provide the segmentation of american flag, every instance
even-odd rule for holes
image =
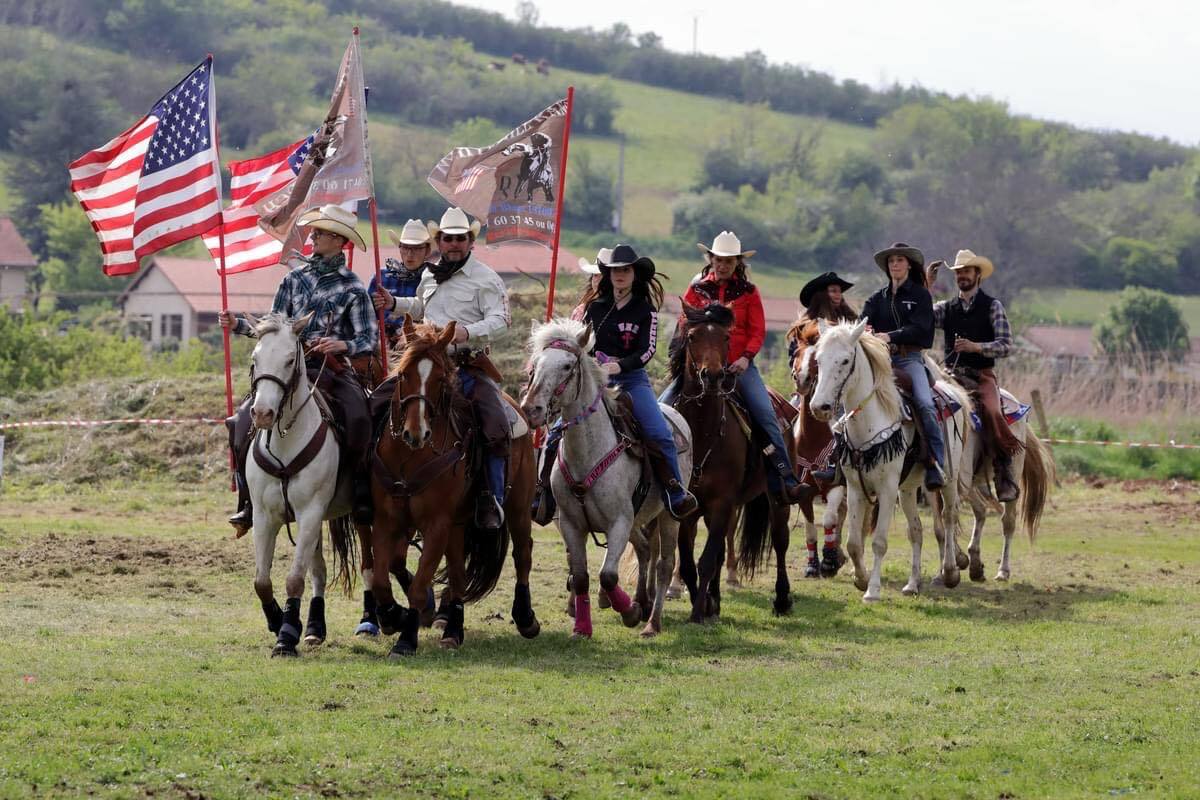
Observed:
[[[478,166],[464,172],[455,188],[456,193],[466,192],[473,189],[478,179],[485,173],[489,171],[493,171],[493,168]]]
[[[156,103],[146,117],[102,147],[80,157],[69,165],[71,190],[82,205],[100,241],[105,274],[115,276],[136,272],[141,257],[207,232],[219,222],[221,209],[220,175],[215,132],[215,100],[211,55]]]
[[[273,236],[258,225],[259,217],[255,204],[279,190],[295,178],[314,141],[314,135],[258,158],[228,164],[231,175],[231,204],[224,213],[225,263],[226,275],[274,265],[280,262],[284,243]],[[217,228],[206,232],[204,241],[220,270],[221,252]]]

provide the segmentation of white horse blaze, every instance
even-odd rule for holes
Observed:
[[[417,364],[417,369],[420,380],[420,386],[419,391],[420,397],[417,401],[417,407],[419,419],[419,441],[424,442],[430,432],[426,422],[425,398],[427,383],[433,368],[433,361],[427,358],[422,360]]]

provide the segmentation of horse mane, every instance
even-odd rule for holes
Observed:
[[[414,325],[416,335],[411,337],[405,335],[405,340],[398,353],[398,358],[395,365],[389,372],[390,377],[398,376],[410,369],[413,364],[422,358],[428,357],[438,363],[449,376],[454,373],[449,366],[448,358],[445,349],[437,346],[437,336],[442,329],[430,323],[420,323]]]
[[[257,324],[254,329],[254,337],[259,338],[265,335],[277,332],[284,328],[290,328],[292,320],[282,313],[272,312],[257,320]]]
[[[668,355],[668,374],[672,382],[682,375],[686,365],[686,348],[683,341],[683,335],[689,326],[703,324],[714,324],[728,329],[735,321],[734,313],[729,307],[714,302],[702,307],[691,306],[684,302],[682,308],[682,321],[670,345]]]
[[[874,380],[874,390],[881,403],[884,411],[889,417],[894,416],[899,417],[901,404],[899,391],[894,380],[890,351],[887,344],[873,335],[868,334],[859,337],[859,342],[862,346],[870,364]],[[844,328],[848,330],[854,327],[855,323],[845,322],[835,326],[834,331]]]
[[[547,349],[553,341],[566,341],[578,346],[579,338],[588,330],[587,346],[582,348],[584,357],[580,358],[581,370],[589,374],[595,383],[604,389],[602,393],[605,405],[611,414],[620,413],[616,404],[616,391],[607,388],[608,380],[596,359],[587,355],[587,351],[591,349],[595,341],[594,333],[589,331],[590,327],[587,323],[564,317],[555,317],[546,323],[536,328],[531,335],[528,347],[531,356],[539,354]]]

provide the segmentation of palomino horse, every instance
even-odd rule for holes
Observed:
[[[639,509],[633,500],[642,478],[641,458],[628,451],[632,443],[614,426],[615,396],[606,388],[607,380],[595,359],[587,355],[593,344],[591,327],[571,319],[557,318],[542,326],[534,325],[529,341],[531,380],[521,406],[534,426],[545,424],[548,414],[562,415],[563,438],[550,481],[559,509],[559,525],[567,550],[575,619],[572,638],[591,638],[593,630],[590,610],[587,541],[588,533],[607,532],[607,553],[598,578],[608,601],[629,628],[645,620],[641,635],[648,638],[661,632],[661,618],[666,592],[674,567],[678,524],[666,511],[659,482],[652,479]],[[619,584],[619,561],[629,542],[638,556],[637,598],[631,600]],[[679,469],[685,476],[691,469],[690,430],[675,410],[662,406],[664,414],[687,443],[679,448]]]
[[[810,408],[810,397],[817,380],[817,371],[813,357],[819,336],[818,324],[811,320],[795,330],[796,349],[792,364],[792,374],[800,401],[800,413],[793,427],[794,447],[793,462],[801,473],[799,477],[816,487],[826,502],[822,520],[824,541],[820,560],[817,556],[817,528],[815,524],[812,498],[807,498],[798,504],[805,518],[808,559],[805,572],[805,578],[834,577],[846,561],[841,545],[841,528],[845,513],[844,499],[846,491],[844,485],[831,485],[817,480],[811,473],[827,464],[834,445],[834,438],[828,425],[814,417]]]
[[[983,441],[980,435],[971,435],[963,454],[963,463],[968,471],[973,467],[972,488],[967,497],[974,513],[974,527],[968,548],[970,580],[979,582],[985,579],[981,550],[982,533],[989,506],[1002,506],[1002,526],[1004,541],[996,581],[1007,581],[1010,576],[1010,548],[1019,515],[1031,544],[1035,539],[1050,488],[1055,480],[1055,465],[1048,449],[1029,428],[1023,417],[1011,425],[1012,432],[1023,445],[1022,450],[1012,458],[1013,473],[1018,477],[1019,499],[1000,504],[991,494],[989,486],[993,468],[992,459],[982,457]]]
[[[736,377],[725,368],[732,312],[718,303],[700,309],[684,306],[685,327],[681,344],[671,357],[671,378],[682,376],[682,384],[673,404],[693,431],[694,466],[691,488],[699,503],[699,513],[682,521],[679,533],[682,577],[692,600],[691,622],[709,621],[720,614],[720,573],[728,531],[742,508],[741,540],[739,547],[739,567],[750,577],[765,558],[767,546],[773,546],[776,559],[774,613],[788,614],[792,606],[785,559],[791,532],[788,525],[789,507],[768,495],[764,460],[732,401]],[[702,515],[709,534],[697,569],[694,552],[698,521]]]
[[[329,519],[337,572],[349,584],[351,488],[347,474],[339,477],[339,448],[313,396],[299,336],[312,316],[293,321],[273,313],[260,320],[251,319],[258,341],[251,358],[253,400],[251,414],[256,431],[246,466],[246,478],[253,505],[253,535],[256,563],[255,587],[271,632],[278,635],[273,656],[296,656],[300,634],[300,605],[304,590],[306,571],[312,575],[313,591],[304,638],[308,644],[320,644],[326,636],[324,605],[326,566],[321,550],[322,522]],[[286,579],[287,600],[281,610],[273,595],[271,571],[276,540],[280,526],[295,521],[297,528],[295,555]]]
[[[468,401],[461,395],[447,348],[454,338],[455,322],[440,330],[431,325],[415,325],[406,314],[404,325],[404,345],[392,374],[397,378],[383,432],[376,448],[372,467],[375,510],[372,541],[374,564],[371,587],[378,606],[379,625],[385,634],[401,632],[389,655],[396,658],[416,652],[421,611],[444,555],[448,585],[442,601],[448,618],[440,640],[443,647],[458,648],[464,640],[464,605],[490,594],[500,575],[511,535],[514,543],[513,559],[518,579],[511,613],[520,634],[530,639],[541,630],[530,600],[529,579],[532,564],[531,505],[534,483],[533,451],[528,432],[512,442],[508,473],[509,489],[504,506],[505,526],[498,535],[475,528],[470,464],[476,453],[471,441],[472,415]],[[418,568],[407,588],[409,610],[396,604],[389,577],[393,558],[402,558],[415,529],[420,529],[423,544]]]
[[[905,454],[916,435],[914,422],[904,420],[887,345],[873,335],[863,336],[866,322],[829,325],[824,320],[818,322],[820,338],[814,358],[819,373],[810,403],[815,417],[828,420],[841,413],[832,426],[842,431],[845,440],[842,463],[847,485],[847,509],[848,550],[855,567],[855,586],[865,592],[863,599],[868,602],[880,600],[882,562],[887,550],[888,530],[898,494],[908,522],[908,534],[912,547],[911,575],[902,590],[904,594],[918,594],[921,583],[920,559],[922,534],[916,496],[926,470],[918,461],[904,477]],[[961,407],[953,414],[946,439],[945,485],[941,491],[941,514],[935,517],[935,530],[942,553],[942,582],[952,589],[960,580],[954,535],[958,525],[959,483],[970,402],[965,390],[951,380],[939,380],[938,385],[956,399]],[[879,503],[873,538],[874,563],[869,578],[863,561],[863,521],[872,498]]]

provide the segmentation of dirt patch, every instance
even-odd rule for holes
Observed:
[[[41,578],[64,579],[79,574],[121,575],[158,574],[168,569],[172,574],[191,572],[213,572],[228,573],[244,570],[251,556],[245,544],[231,539],[211,539],[203,541],[167,541],[127,537],[83,538],[50,533],[35,543],[22,549],[0,549],[0,562],[7,564],[11,577],[29,579]]]

